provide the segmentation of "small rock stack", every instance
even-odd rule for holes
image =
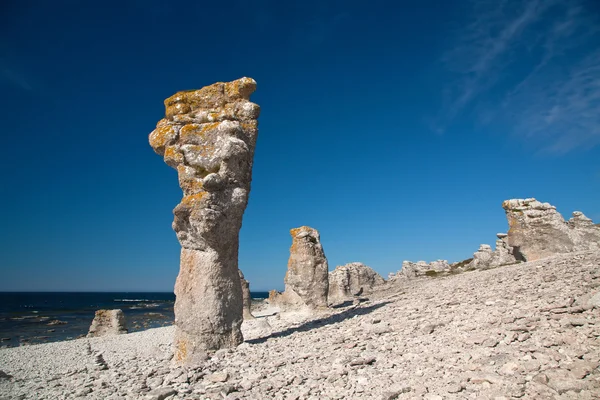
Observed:
[[[123,334],[127,333],[126,322],[125,317],[121,309],[108,310],[102,309],[97,311],[88,332],[87,337],[95,337],[112,335]]]
[[[251,312],[251,301],[252,303],[251,293],[249,287],[249,281],[246,280],[241,270],[238,270],[239,272],[240,281],[242,289],[243,303],[243,319],[247,320],[248,319],[255,319]]]
[[[328,265],[320,240],[319,232],[315,229],[307,226],[291,229],[292,243],[288,265],[288,269],[284,280],[285,284],[285,289],[284,293],[270,292],[269,302],[284,307],[306,307],[310,309],[326,308],[329,288]]]
[[[108,369],[108,365],[105,360],[102,353],[101,352],[97,352],[93,355],[94,357],[94,363],[95,367],[99,370],[106,370]]]

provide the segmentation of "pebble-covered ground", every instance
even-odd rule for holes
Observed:
[[[600,296],[592,296],[600,291],[600,253],[587,252],[550,258],[539,261],[444,277],[395,282],[359,305],[334,309],[315,316],[293,313],[273,315],[245,323],[243,329],[247,341],[236,349],[219,351],[195,366],[175,367],[170,361],[173,326],[113,337],[86,339],[0,350],[0,399],[269,399],[600,399]]]

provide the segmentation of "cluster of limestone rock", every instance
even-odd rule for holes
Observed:
[[[238,268],[238,245],[243,213],[247,204],[251,181],[253,157],[257,134],[257,119],[261,108],[248,100],[257,83],[248,77],[231,82],[214,84],[195,91],[180,92],[165,100],[166,114],[149,137],[151,146],[169,165],[177,170],[180,185],[184,195],[180,203],[175,207],[173,228],[181,245],[181,264],[175,287],[176,300],[175,307],[175,361],[185,363],[193,362],[195,358],[201,359],[208,350],[237,346],[243,339],[240,328],[243,319],[252,319],[249,285]],[[270,301],[284,307],[305,307],[311,309],[322,309],[328,307],[329,277],[327,261],[316,229],[304,226],[291,230],[292,244],[283,293],[272,293]],[[362,268],[355,266],[343,274],[340,270],[332,276],[335,284],[334,299],[338,300],[380,282],[371,270],[361,273]]]
[[[581,212],[577,211],[573,212],[573,217],[566,222],[555,207],[547,203],[542,203],[533,198],[527,199],[513,199],[504,201],[502,205],[506,213],[509,226],[509,233],[498,233],[494,251],[489,244],[481,244],[471,259],[456,263],[450,264],[445,260],[440,260],[429,263],[422,261],[416,262],[404,261],[401,270],[396,274],[391,274],[389,278],[393,280],[400,278],[414,278],[424,276],[429,276],[474,270],[482,270],[505,265],[509,265],[517,262],[532,261],[559,254],[600,249],[600,228]]]
[[[166,113],[148,139],[152,147],[168,165],[176,169],[184,197],[174,210],[173,228],[181,245],[181,264],[175,287],[175,335],[176,361],[186,363],[210,350],[238,346],[243,340],[241,330],[242,318],[252,319],[249,285],[238,268],[239,231],[249,195],[260,108],[248,100],[256,88],[256,82],[249,77],[226,83],[220,82],[197,90],[180,92],[165,100]],[[579,211],[567,223],[552,205],[532,199],[506,200],[503,204],[510,228],[507,234],[499,234],[494,252],[489,245],[481,245],[470,261],[451,264],[441,259],[432,263],[404,261],[401,277],[409,278],[474,269],[485,269],[521,261],[531,261],[561,253],[600,249],[600,229]],[[305,226],[291,230],[292,243],[283,293],[271,292],[269,302],[285,307],[303,307],[311,309],[326,309],[330,303],[358,296],[371,290],[384,282],[380,276],[367,266],[357,263],[340,266],[330,273],[318,230]]]
[[[322,310],[333,304],[339,303],[356,298],[361,295],[371,293],[379,285],[385,283],[384,279],[371,268],[361,263],[356,262],[337,267],[334,271],[328,273],[328,263],[321,244],[319,232],[314,228],[303,226],[291,230],[292,242],[288,264],[288,268],[285,278],[285,289],[283,293],[271,291],[268,299],[269,303],[286,310],[297,309]]]
[[[168,165],[176,169],[183,194],[181,202],[175,207],[173,228],[182,247],[180,271],[175,286],[176,361],[185,363],[208,350],[236,346],[243,341],[241,330],[243,311],[242,287],[238,269],[238,255],[239,233],[250,190],[254,152],[258,130],[259,106],[248,100],[256,88],[256,82],[249,77],[226,83],[221,82],[196,90],[179,92],[165,100],[166,113],[149,137],[150,144]]]

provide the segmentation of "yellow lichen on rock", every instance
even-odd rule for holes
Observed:
[[[307,231],[307,232],[312,230],[313,229],[307,226],[302,226],[300,227],[291,229],[290,232],[291,236],[295,238],[298,233],[302,231]]]
[[[187,343],[183,340],[180,339],[177,343],[176,347],[176,351],[175,358],[177,362],[182,362],[186,360],[187,358]]]
[[[290,229],[290,233],[292,237],[292,244],[290,248],[290,253],[294,253],[298,252],[298,245],[299,241],[297,240],[297,236],[300,232],[304,231],[305,232],[309,232],[313,230],[313,229],[307,226],[301,226],[301,227]],[[288,267],[290,267],[291,259],[289,259],[288,262]]]
[[[158,154],[162,155],[165,151],[165,147],[169,145],[174,142],[177,138],[177,131],[174,126],[166,124],[160,124],[160,121],[156,129],[150,134],[149,138],[149,142],[152,147]]]
[[[181,91],[166,99],[164,103],[166,108],[166,118],[171,119],[174,115],[185,114],[200,108],[209,108],[222,107],[231,102],[241,99],[248,100],[250,95],[256,90],[256,83],[253,79],[245,77],[231,82],[219,82],[202,88],[197,90]]]
[[[244,130],[256,130],[258,127],[258,122],[257,120],[253,120],[249,122],[242,122],[241,125]]]
[[[206,190],[201,192],[189,195],[186,196],[182,198],[181,204],[185,205],[189,207],[195,207],[207,194]]]
[[[177,146],[166,146],[164,153],[164,160],[166,164],[174,168],[176,168],[180,164],[184,162],[184,156],[179,150]]]
[[[251,94],[256,90],[256,83],[253,79],[244,77],[235,81],[231,82],[225,84],[225,92],[229,97],[231,99],[248,99]]]
[[[172,118],[174,115],[185,114],[189,113],[192,109],[191,109],[190,105],[189,105],[185,103],[177,103],[166,107],[166,113],[165,111],[166,118]]]
[[[189,171],[194,169],[181,164],[177,166],[179,184],[183,191],[185,195],[195,194],[204,191],[202,178],[198,177],[195,177],[193,172]]]
[[[205,141],[208,134],[218,128],[220,122],[212,122],[214,123],[196,124],[187,124],[182,127],[180,131],[180,140],[184,143],[197,143],[200,141]]]

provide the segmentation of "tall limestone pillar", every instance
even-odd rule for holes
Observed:
[[[165,100],[166,114],[149,137],[150,143],[156,153],[162,156],[167,164],[177,170],[180,185],[184,196],[174,210],[173,228],[182,247],[181,252],[180,271],[175,284],[176,301],[175,306],[175,360],[181,363],[194,362],[194,355],[202,355],[207,350],[236,346],[243,341],[240,327],[242,323],[242,290],[238,273],[238,256],[239,232],[249,195],[254,152],[258,129],[259,106],[248,100],[256,88],[256,82],[249,77],[226,83],[221,82],[196,90],[179,92]]]
[[[272,290],[269,295],[269,302],[285,309],[297,308],[320,309],[328,307],[328,293],[329,289],[328,264],[320,240],[320,234],[316,229],[306,226],[291,229],[292,243],[290,250],[290,257],[288,261],[288,269],[284,279],[285,285],[285,290],[282,294]]]

